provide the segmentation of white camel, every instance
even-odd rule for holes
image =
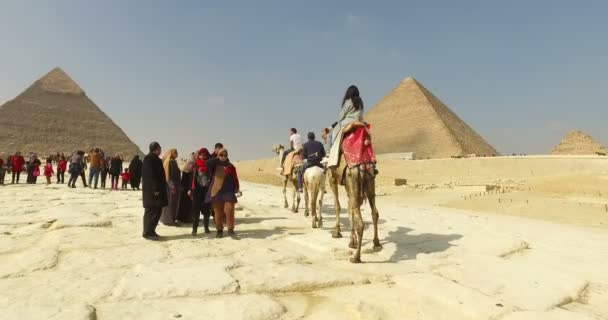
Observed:
[[[326,177],[324,170],[325,169],[315,166],[307,169],[304,173],[304,184],[303,182],[305,201],[305,216],[309,216],[309,207],[312,214],[312,228],[318,228],[322,227],[322,214],[321,214],[325,189]],[[318,210],[317,207],[317,198],[318,200]]]

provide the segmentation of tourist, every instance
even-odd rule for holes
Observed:
[[[159,240],[159,236],[155,231],[161,216],[162,208],[168,204],[166,189],[166,177],[164,172],[162,160],[158,157],[161,153],[161,146],[156,142],[152,142],[149,147],[149,154],[144,157],[142,168],[142,178],[143,186],[142,194],[143,206],[145,209],[143,220],[143,238],[150,240]]]
[[[131,187],[134,190],[140,190],[141,178],[142,165],[142,161],[140,159],[139,155],[135,155],[131,161],[129,165],[129,171],[131,175],[130,181]]]
[[[111,160],[110,164],[110,168],[109,170],[111,177],[111,189],[116,190],[118,189],[118,184],[120,177],[121,174],[123,170],[123,162],[121,158],[120,154],[117,153]]]
[[[181,183],[180,181],[181,188],[181,192],[179,196],[179,204],[178,208],[177,219],[179,223],[192,223],[193,221],[192,213],[193,203],[192,205],[191,191],[193,180],[193,173],[195,165],[196,157],[196,153],[191,153],[190,159],[187,159],[182,172]]]
[[[211,155],[210,158],[217,158],[220,150],[224,149],[224,147],[222,143],[218,142],[219,143],[216,143],[214,147],[214,151]]]
[[[125,168],[123,173],[121,173],[122,186],[121,188],[122,190],[126,190],[128,189],[128,185],[131,179],[131,175],[128,168]]]
[[[161,218],[162,223],[168,226],[177,226],[177,214],[179,202],[181,173],[176,160],[178,155],[177,149],[170,149],[163,160],[163,166],[167,185],[168,205],[163,210]]]
[[[111,158],[109,157],[105,158],[102,158],[100,170],[100,187],[105,190],[106,186],[107,177],[108,175]]]
[[[211,212],[211,204],[205,201],[205,198],[207,193],[210,180],[209,172],[206,165],[206,161],[210,158],[210,154],[206,148],[201,148],[198,153],[192,171],[188,194],[192,201],[192,216],[193,220],[192,231],[192,235],[196,237],[200,219],[200,214],[203,213],[203,219],[204,231],[206,234],[210,233],[209,227],[209,223]]]
[[[25,159],[24,158],[21,154],[21,152],[17,152],[11,159],[10,163],[11,167],[12,177],[12,184],[16,184],[15,183],[19,184],[20,176],[21,172],[23,171],[23,167],[25,163]]]
[[[324,148],[326,155],[328,155],[330,151],[331,147],[331,129],[329,128],[324,128],[322,131],[321,135],[323,143]]]
[[[364,104],[360,96],[358,88],[353,85],[348,88],[343,99],[337,123],[332,132],[333,139],[330,151],[330,158],[328,164],[329,167],[334,167],[338,164],[340,153],[340,146],[342,141],[343,129],[354,122],[363,121]]]
[[[236,238],[236,234],[234,230],[235,205],[237,202],[237,195],[240,195],[239,182],[236,169],[230,162],[228,158],[228,152],[225,148],[218,152],[218,158],[210,159],[206,163],[211,180],[206,197],[206,202],[211,203],[215,215],[214,219],[217,232],[216,237],[223,238],[223,233],[224,215],[226,218],[228,233],[231,237]]]
[[[82,180],[83,184],[85,188],[89,187],[87,184],[86,179],[86,175],[85,173],[87,169],[88,159],[87,161],[88,157],[87,154],[84,153],[84,151],[79,151],[81,158],[82,165],[81,168],[80,176]]]
[[[89,154],[89,176],[88,183],[91,188],[97,189],[98,183],[101,167],[102,158],[99,152],[99,147],[91,150]]]
[[[70,178],[68,182],[68,187],[72,188],[76,188],[75,184],[82,171],[83,165],[83,157],[80,151],[75,151],[72,156],[70,160],[69,170],[70,176]]]
[[[50,185],[51,183],[51,178],[55,173],[53,169],[53,166],[52,159],[50,156],[48,159],[47,157],[46,163],[44,167],[44,176],[46,177],[47,185]]]
[[[3,155],[0,155],[0,185],[4,185],[5,175],[7,170],[6,167],[3,157]]]
[[[300,168],[298,172],[298,186],[301,192],[302,186],[302,179],[303,175],[307,169],[316,166],[323,168],[320,161],[326,156],[325,150],[323,144],[315,140],[315,134],[312,132],[308,132],[308,140],[303,146],[303,150],[302,155],[304,160],[304,164]]]
[[[57,184],[64,184],[65,174],[67,167],[67,162],[65,157],[62,153],[58,158],[57,167]]]
[[[29,166],[30,166],[28,177],[29,177],[29,181],[27,181],[31,184],[36,184],[38,176],[40,176],[40,170],[41,162],[37,156],[36,154],[32,154]]]
[[[281,166],[283,166],[283,164],[288,154],[295,151],[300,149],[302,146],[302,141],[301,136],[296,132],[298,132],[296,128],[292,128],[289,130],[290,148],[285,153],[284,151],[283,157],[281,160]]]

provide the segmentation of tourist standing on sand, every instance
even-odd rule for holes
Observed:
[[[228,152],[225,148],[218,152],[218,158],[211,159],[206,162],[207,169],[211,176],[211,180],[206,197],[206,202],[211,204],[215,215],[214,219],[217,231],[216,238],[223,238],[224,216],[225,216],[229,235],[236,239],[236,234],[234,231],[235,205],[237,202],[237,194],[240,195],[240,188],[236,168],[230,162],[228,158]]]
[[[108,176],[111,158],[107,157],[108,158],[103,158],[101,162],[100,173],[100,187],[103,189],[107,188],[106,187],[107,176]]]
[[[88,183],[90,187],[97,189],[98,183],[101,167],[102,158],[99,152],[99,148],[94,148],[89,154],[89,176]]]
[[[12,180],[12,184],[16,184],[15,183],[19,184],[20,176],[21,172],[23,171],[23,167],[25,163],[25,159],[24,158],[21,154],[21,152],[17,152],[11,159],[10,165],[11,163]]]
[[[30,184],[35,184],[37,183],[37,179],[41,172],[40,171],[41,162],[37,156],[36,154],[32,154],[30,162],[30,174],[28,175]]]
[[[168,205],[163,210],[161,218],[162,223],[168,226],[177,226],[177,216],[179,201],[181,173],[176,160],[178,155],[177,149],[170,149],[163,160],[163,164],[167,185]]]
[[[52,159],[50,156],[48,159],[47,157],[46,163],[44,167],[44,176],[46,177],[47,185],[50,185],[51,183],[51,178],[54,174]]]
[[[196,158],[196,153],[191,153],[190,157],[187,161],[182,171],[182,175],[180,183],[181,191],[179,197],[179,204],[178,208],[177,219],[179,223],[193,223],[192,212],[192,199],[190,195],[189,196],[192,186],[193,178],[193,174]]]
[[[211,211],[211,204],[205,200],[210,182],[210,172],[207,167],[207,162],[210,157],[210,155],[206,147],[199,150],[193,169],[192,177],[188,194],[192,200],[192,216],[193,220],[192,235],[196,237],[201,213],[203,214],[203,219],[204,231],[206,234],[210,233],[209,226]]]
[[[121,173],[122,186],[121,187],[122,190],[127,190],[128,188],[128,184],[130,183],[131,175],[128,168],[125,168],[123,173]]]
[[[139,155],[135,155],[131,161],[129,165],[129,171],[131,175],[130,183],[133,190],[140,190],[141,179],[142,171],[142,162],[140,159]]]
[[[110,167],[109,171],[111,176],[111,189],[116,190],[118,189],[118,184],[120,177],[121,174],[123,170],[123,162],[120,156],[121,155],[117,153],[112,159],[110,163]]]
[[[79,151],[75,151],[72,155],[70,162],[69,168],[70,178],[68,181],[68,187],[72,188],[76,188],[75,184],[83,169],[83,161],[84,161],[82,153]]]
[[[149,147],[149,154],[144,157],[142,168],[142,179],[143,185],[142,192],[143,206],[145,209],[143,220],[143,238],[150,240],[158,240],[159,236],[155,231],[161,216],[162,210],[168,203],[166,188],[167,188],[166,178],[162,161],[159,157],[161,153],[161,146],[156,142],[152,142]]]
[[[4,156],[0,154],[0,185],[4,185],[4,183],[6,171],[7,170],[6,167],[3,157]]]
[[[65,174],[67,167],[67,161],[64,155],[63,154],[59,156],[57,164],[57,184],[64,184]]]

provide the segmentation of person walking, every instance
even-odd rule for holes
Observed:
[[[57,184],[64,184],[65,182],[65,174],[67,167],[67,161],[64,155],[60,155],[58,159],[57,166]]]
[[[35,184],[37,183],[37,179],[40,175],[40,170],[41,162],[39,158],[38,158],[36,154],[32,154],[30,162],[30,171],[28,176],[29,178],[29,183],[31,184]]]
[[[237,195],[240,195],[240,187],[236,167],[229,162],[227,149],[221,149],[218,154],[218,158],[211,159],[206,162],[207,169],[212,178],[206,195],[206,203],[211,203],[215,215],[214,219],[217,231],[216,238],[223,238],[224,216],[225,216],[229,235],[234,238],[237,237],[234,230],[235,226],[235,205],[237,202]]]
[[[12,180],[12,184],[16,184],[15,183],[19,184],[20,176],[21,172],[23,171],[23,167],[25,163],[25,159],[24,158],[21,154],[21,152],[16,152],[16,153],[11,159],[10,166],[11,164]]]
[[[168,204],[167,194],[166,190],[167,186],[165,174],[162,161],[159,157],[161,153],[161,145],[157,142],[152,142],[149,147],[149,154],[145,156],[142,165],[142,180],[143,184],[142,193],[142,200],[144,209],[143,226],[143,237],[148,240],[159,240],[159,236],[155,231],[162,213],[162,208]]]
[[[91,188],[97,189],[99,178],[101,167],[102,158],[99,152],[99,148],[94,148],[89,154],[89,176],[88,183]]]
[[[131,188],[135,190],[140,190],[141,179],[142,173],[142,162],[140,159],[139,155],[135,155],[129,165],[129,173],[131,174],[130,185],[131,183]]]
[[[120,154],[117,153],[112,159],[110,163],[111,185],[111,189],[116,190],[118,189],[118,184],[120,177],[121,174],[123,170],[123,162],[121,159]]]
[[[72,156],[70,160],[70,164],[69,168],[70,178],[68,182],[68,187],[72,188],[76,188],[75,184],[83,169],[83,153],[80,152],[82,151],[75,151]]]
[[[170,149],[163,160],[163,166],[166,178],[167,184],[168,205],[163,210],[161,218],[162,223],[168,226],[177,226],[177,214],[179,202],[180,186],[180,178],[181,173],[176,160],[178,155],[177,149]]]
[[[54,174],[52,159],[50,156],[48,159],[47,157],[46,163],[44,167],[44,176],[46,177],[47,185],[50,185],[51,183],[51,178]]]
[[[188,195],[192,200],[192,216],[193,220],[192,229],[192,235],[196,237],[200,221],[200,214],[203,213],[203,221],[204,231],[206,234],[210,233],[209,224],[211,213],[211,204],[206,202],[205,199],[208,189],[210,181],[209,171],[206,165],[206,162],[210,157],[209,151],[205,148],[201,148],[198,152],[192,171],[191,179],[190,181]]]

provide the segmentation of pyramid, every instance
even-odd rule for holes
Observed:
[[[557,155],[585,155],[606,154],[607,152],[606,148],[596,141],[589,135],[583,132],[576,130],[570,130],[564,137],[558,145],[553,148],[550,154]]]
[[[141,155],[141,151],[116,124],[89,99],[79,85],[75,82],[60,68],[55,68],[34,83],[16,98],[7,102],[0,107],[0,151],[9,154],[19,151],[25,153],[34,152],[44,156],[59,152],[70,153],[75,150],[88,150],[94,147],[101,147],[108,156],[120,152],[126,157]]]
[[[436,158],[445,158],[470,155],[487,156],[499,155],[497,151],[469,126],[414,78],[407,78],[402,81],[386,96],[375,105],[365,116],[365,120],[371,124],[375,153],[391,153],[414,152],[417,159]]]

